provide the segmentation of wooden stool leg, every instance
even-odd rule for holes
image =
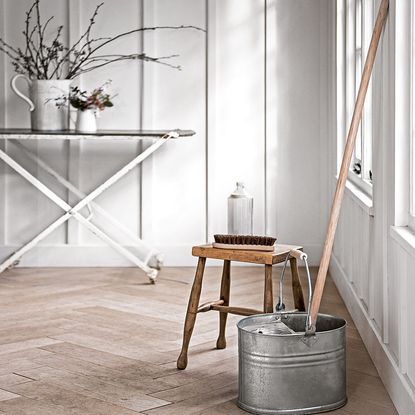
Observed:
[[[181,352],[179,357],[177,361],[177,368],[181,370],[185,369],[187,365],[187,355],[189,344],[192,334],[196,318],[199,302],[201,291],[203,276],[206,260],[207,258],[199,257],[197,268],[191,292],[188,304],[184,327],[183,340]]]
[[[301,311],[305,311],[305,306],[303,292],[299,276],[298,270],[297,259],[293,257],[290,258],[290,263],[292,278],[292,288],[295,308]]]
[[[272,274],[272,265],[265,265],[265,275],[264,296],[264,312],[267,313],[272,313],[273,311],[273,295]]]
[[[220,296],[220,299],[224,301],[223,306],[229,306],[230,290],[230,269],[231,261],[225,260],[224,262],[222,276]],[[216,345],[217,349],[222,349],[226,348],[226,340],[225,333],[227,317],[228,313],[220,312],[219,315],[219,336]]]

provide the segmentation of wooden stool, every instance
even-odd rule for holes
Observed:
[[[187,365],[187,353],[196,318],[197,313],[213,310],[220,312],[219,319],[220,327],[216,347],[223,350],[226,346],[225,330],[228,313],[246,316],[257,314],[273,312],[272,265],[286,261],[287,256],[292,249],[302,250],[303,247],[287,245],[277,245],[274,252],[268,252],[213,248],[211,245],[193,246],[192,255],[199,257],[197,268],[189,300],[184,327],[182,350],[177,361],[177,369],[185,369]],[[230,273],[231,261],[260,264],[265,264],[265,278],[263,311],[259,310],[229,306],[230,288]],[[207,258],[224,260],[219,300],[208,302],[199,306],[205,264]],[[292,286],[295,308],[301,311],[305,311],[304,299],[298,271],[296,258],[291,257],[290,262],[292,277]]]

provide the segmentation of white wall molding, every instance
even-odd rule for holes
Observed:
[[[393,113],[395,118],[394,145],[395,150],[394,159],[394,184],[395,194],[394,219],[393,224],[396,226],[404,226],[408,225],[408,218],[410,209],[409,196],[408,190],[410,186],[410,160],[411,148],[410,144],[412,131],[411,130],[411,79],[412,75],[411,70],[411,57],[412,53],[411,49],[412,41],[411,20],[412,12],[411,1],[401,0],[391,9],[395,11],[395,27],[400,29],[394,31],[395,51],[394,85],[395,105]]]
[[[278,156],[278,142],[281,138],[278,135],[278,126],[276,122],[278,118],[278,109],[276,104],[278,97],[278,81],[275,75],[278,71],[278,63],[279,59],[277,50],[278,44],[277,40],[278,36],[278,30],[275,23],[277,20],[277,0],[265,0],[265,25],[265,73],[265,115],[264,119],[265,125],[265,146],[264,150],[265,156],[265,206],[264,204],[266,218],[265,229],[266,234],[271,235],[278,235],[278,220],[279,216],[278,205],[278,199],[280,195],[278,191],[278,175],[277,170]]]
[[[7,169],[5,165],[1,163],[0,168],[0,193],[1,197],[0,202],[0,246],[7,243],[7,173],[6,175]],[[0,109],[0,128],[6,128],[6,84],[7,86],[6,77],[6,60],[4,55],[2,52],[0,55]],[[4,39],[5,33],[5,26],[6,22],[5,11],[5,0],[0,0],[0,37]],[[0,148],[4,151],[6,147],[6,143],[4,141],[0,143]]]
[[[209,187],[208,192],[209,225],[212,233],[227,233],[227,197],[234,190],[236,181],[243,181],[254,198],[254,233],[261,234],[265,232],[265,123],[265,10],[263,1],[255,2],[248,0],[229,0],[225,1],[216,1],[211,11],[214,16],[214,26],[210,28],[210,38],[216,45],[211,51],[214,61],[209,66],[210,86],[215,85],[212,100],[209,105],[210,115],[214,117],[214,131],[210,128],[208,152]],[[247,59],[246,44],[250,45],[249,59]]]
[[[152,178],[154,173],[155,165],[154,157],[152,155],[141,167],[141,173],[140,216],[140,237],[151,241],[153,230],[153,188],[154,184]],[[141,110],[141,128],[146,129],[152,129],[156,128],[154,125],[155,104],[154,99],[155,92],[154,90],[156,81],[152,69],[150,65],[142,65],[142,85]],[[155,22],[154,10],[155,2],[151,0],[141,0],[142,12],[141,23],[145,26],[153,26]],[[154,39],[151,33],[144,33],[142,37],[142,45],[143,51],[149,50],[156,55],[157,51]],[[146,143],[143,147],[143,149],[150,144]]]
[[[216,72],[216,64],[217,37],[216,32],[217,0],[206,0],[206,26],[207,30],[206,39],[206,89],[207,93],[206,118],[207,119],[206,126],[205,167],[206,175],[205,179],[206,191],[206,229],[205,242],[213,241],[213,235],[217,233],[212,224],[214,223],[213,212],[210,208],[211,203],[210,196],[214,190],[212,189],[213,183],[210,177],[210,173],[214,167],[210,159],[210,152],[211,138],[216,137],[217,133],[216,126],[217,87]]]
[[[80,159],[82,152],[82,144],[80,140],[72,140],[67,143],[67,157],[66,161],[67,165],[67,178],[76,188],[81,188],[81,182]],[[67,0],[67,5],[68,11],[66,24],[68,32],[68,44],[72,44],[80,38],[81,34],[82,10],[80,2],[82,0]],[[66,228],[66,240],[68,244],[79,244],[80,225],[78,221],[69,221],[64,225]],[[67,203],[72,206],[75,205],[78,199],[73,193],[69,192],[67,194]],[[73,129],[74,125],[73,120],[76,116],[76,111],[72,108],[70,109],[71,119],[70,123]],[[82,88],[82,76],[79,81]]]
[[[341,295],[369,353],[399,413],[403,415],[413,414],[415,406],[415,393],[413,388],[406,375],[402,374],[400,369],[386,344],[384,344],[378,328],[370,318],[366,310],[344,271],[341,266],[337,257],[333,254],[329,271]]]

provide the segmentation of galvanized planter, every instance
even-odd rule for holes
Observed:
[[[243,319],[238,323],[239,351],[239,395],[237,403],[240,408],[255,414],[311,414],[333,410],[346,404],[346,361],[345,320],[328,315],[319,314],[315,334],[304,335],[308,313],[284,313],[282,314],[268,314],[251,316]],[[291,334],[281,334],[274,328],[278,326],[278,319],[297,333]]]

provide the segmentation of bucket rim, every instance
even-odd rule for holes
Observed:
[[[268,337],[266,336],[279,337],[304,337],[305,332],[288,333],[284,334],[258,333],[247,330],[241,325],[245,322],[254,318],[263,317],[268,317],[280,315],[279,313],[262,313],[248,316],[238,321],[237,326],[238,330],[243,331],[242,332],[257,336],[261,336]],[[332,333],[343,329],[347,326],[347,322],[344,318],[335,316],[328,314],[322,313],[318,313],[318,316],[325,317],[334,318],[342,321],[343,322],[341,326],[334,329],[322,331],[316,331],[315,334],[321,334]],[[309,314],[306,312],[286,312],[281,315],[301,315],[306,316]]]

